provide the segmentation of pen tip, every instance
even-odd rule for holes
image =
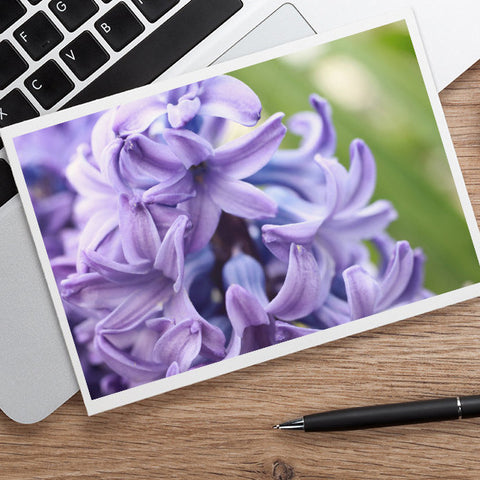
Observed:
[[[280,425],[275,425],[274,424],[273,429],[280,429]]]

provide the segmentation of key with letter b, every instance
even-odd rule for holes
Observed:
[[[96,28],[114,50],[118,52],[124,48],[129,43],[137,37],[144,29],[144,27],[125,4],[124,2],[120,2],[110,10],[95,23]]]

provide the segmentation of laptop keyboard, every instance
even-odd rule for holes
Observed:
[[[243,7],[242,0],[128,0],[120,1],[100,0],[0,0],[0,128],[58,109],[82,103],[150,83]]]

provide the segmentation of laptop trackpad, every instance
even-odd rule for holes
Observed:
[[[284,43],[301,39],[312,35],[316,33],[315,31],[292,4],[284,4],[263,21],[256,27],[214,61],[212,64],[216,64],[280,45]]]

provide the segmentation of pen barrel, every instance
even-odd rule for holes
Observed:
[[[477,396],[468,396],[460,397],[461,408],[462,418],[471,418],[480,416],[480,396],[476,395]]]
[[[328,431],[349,430],[381,427],[448,420],[476,416],[480,415],[480,397],[463,397],[461,401],[466,403],[464,409],[456,397],[444,399],[372,406],[346,409],[304,416],[304,431]]]

